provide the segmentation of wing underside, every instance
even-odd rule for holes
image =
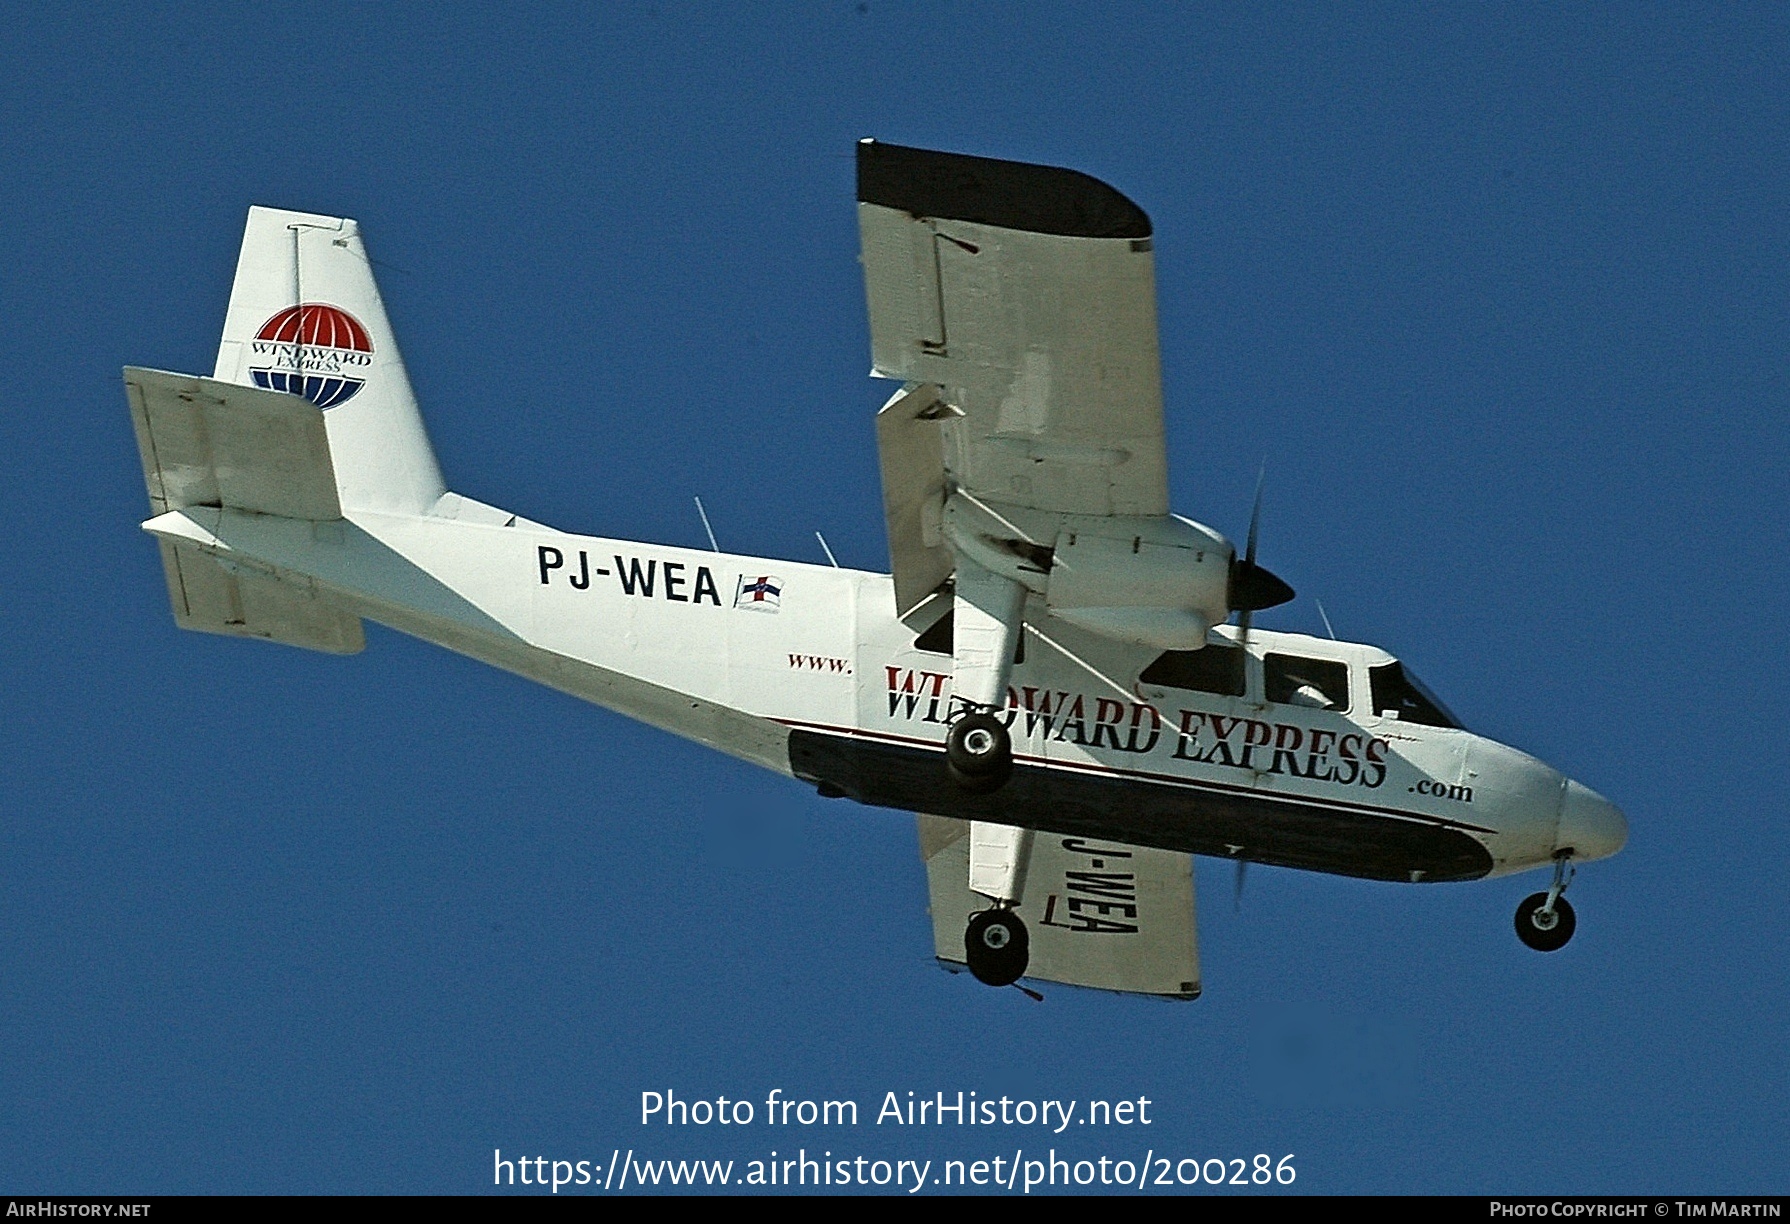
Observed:
[[[865,142],[859,145],[859,215],[875,374],[936,389],[936,408],[924,393],[907,404],[939,433],[937,468],[919,471],[911,444],[894,471],[908,487],[884,491],[888,507],[911,505],[933,486],[953,488],[989,502],[1048,512],[1084,515],[1164,515],[1169,511],[1150,224],[1142,210],[1111,187],[1074,171]],[[918,517],[890,518],[892,551],[914,555]]]
[[[1200,991],[1191,855],[1099,840],[1038,834],[1033,839],[1024,869],[1024,901],[1015,908],[1031,933],[1029,978],[1114,991],[1192,1000]],[[990,907],[989,898],[970,889],[970,822],[922,814],[918,819],[922,855],[927,865],[936,957],[950,967],[965,963],[964,934],[970,914]]]

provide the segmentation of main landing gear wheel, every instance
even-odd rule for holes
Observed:
[[[1012,771],[1011,738],[1004,723],[987,711],[975,711],[963,715],[951,725],[946,738],[947,769],[953,781],[961,788],[972,793],[981,794],[993,792],[1006,782]]]
[[[1029,934],[1022,920],[1012,910],[996,908],[971,915],[965,934],[966,961],[972,974],[984,984],[999,987],[1011,985],[1023,976],[1029,963]]]
[[[1563,947],[1571,938],[1576,928],[1576,917],[1572,906],[1563,898],[1556,898],[1551,913],[1545,908],[1549,893],[1539,892],[1525,899],[1516,911],[1515,924],[1517,933],[1524,944],[1537,951],[1550,952]]]

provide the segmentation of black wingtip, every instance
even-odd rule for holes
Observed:
[[[900,209],[916,216],[959,220],[1036,233],[1074,237],[1142,239],[1152,236],[1151,222],[1144,210],[1110,185],[1076,170],[901,146],[865,138],[857,146],[857,194],[860,202]]]

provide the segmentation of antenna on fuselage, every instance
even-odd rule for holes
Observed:
[[[1338,640],[1321,600],[1314,599],[1315,604],[1329,636],[1333,640]]]
[[[815,533],[817,539],[828,560],[834,568],[840,568],[839,564],[836,559],[832,551],[825,540],[823,535],[817,530]]]
[[[713,551],[720,552],[716,538],[700,497],[696,495],[693,500],[698,513],[703,525]]]

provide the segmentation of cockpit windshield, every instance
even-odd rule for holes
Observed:
[[[1369,673],[1374,709],[1377,715],[1395,717],[1402,721],[1437,727],[1464,729],[1456,716],[1412,673],[1397,662],[1370,668]]]

